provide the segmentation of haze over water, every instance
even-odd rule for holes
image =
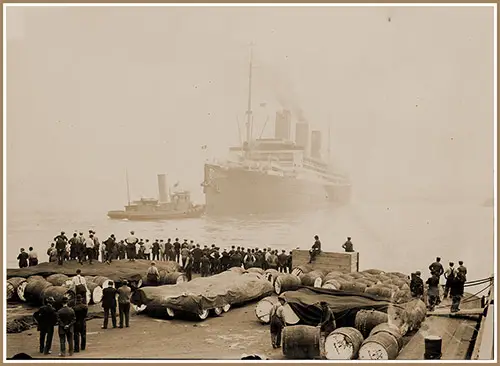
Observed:
[[[487,277],[493,272],[493,208],[481,204],[493,195],[493,10],[489,8],[254,8],[16,8],[7,8],[8,65],[7,132],[7,265],[14,268],[19,247],[34,246],[43,260],[49,241],[61,230],[67,231],[95,229],[102,241],[112,232],[121,238],[132,228],[143,238],[185,238],[226,247],[233,245],[285,248],[310,247],[314,233],[320,235],[325,250],[339,250],[346,236],[352,236],[362,267],[404,271],[425,270],[438,254],[445,262],[465,260],[471,279]],[[207,218],[159,223],[116,222],[106,219],[106,211],[121,208],[126,202],[125,169],[129,170],[132,198],[156,195],[156,174],[166,172],[170,183],[180,182],[201,203],[204,160],[224,156],[229,146],[239,144],[238,121],[242,130],[246,106],[248,42],[255,41],[254,100],[256,135],[273,136],[275,110],[286,106],[297,118],[301,113],[315,128],[323,130],[325,148],[327,125],[331,122],[331,156],[336,164],[350,173],[355,188],[352,205],[286,216],[244,217],[221,220]]]

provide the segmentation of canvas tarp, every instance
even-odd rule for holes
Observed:
[[[155,287],[145,287],[137,290],[132,297],[132,302],[137,305],[147,304],[146,312],[151,313],[156,313],[160,310],[168,308],[173,310],[197,313],[206,309],[212,309],[218,307],[222,307],[228,304],[233,305],[240,304],[266,296],[270,295],[274,289],[270,282],[253,274],[243,274],[231,271],[226,271],[220,274],[209,277],[203,277],[197,278],[189,282],[182,283],[175,285],[167,285]]]
[[[321,310],[319,303],[323,301],[327,303],[335,316],[337,327],[353,327],[356,314],[359,310],[369,310],[371,309],[386,312],[392,304],[386,300],[380,298],[375,295],[364,294],[304,286],[295,291],[287,291],[279,296],[287,302],[304,324],[316,326],[321,320]]]

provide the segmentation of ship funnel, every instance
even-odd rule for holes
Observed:
[[[282,112],[276,112],[275,129],[275,138],[289,141],[291,137],[291,112],[287,110],[283,110]]]
[[[321,156],[321,131],[315,130],[311,132],[311,156],[314,158],[320,158]]]
[[[168,202],[168,196],[166,180],[166,175],[164,174],[158,174],[158,185],[159,197],[159,201],[160,203],[164,203]]]
[[[301,147],[305,150],[307,150],[309,145],[309,124],[306,122],[297,122],[296,125],[295,141],[296,145]]]

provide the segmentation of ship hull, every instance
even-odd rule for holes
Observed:
[[[205,173],[204,191],[206,200],[206,213],[212,215],[255,214],[260,214],[284,212],[291,212],[316,208],[325,203],[338,204],[348,203],[350,199],[350,186],[332,186],[326,187],[322,183],[275,175],[235,168],[225,169],[217,165],[205,164]]]
[[[117,211],[109,211],[107,216],[111,219],[121,220],[140,221],[154,221],[173,220],[198,218],[202,216],[205,211],[203,206],[189,211],[183,212],[159,212],[139,213],[129,212],[121,210]]]

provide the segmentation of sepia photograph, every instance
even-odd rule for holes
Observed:
[[[496,361],[497,179],[497,4],[141,4],[85,3],[36,4],[3,4],[3,177],[3,318],[3,361],[55,362],[130,361],[295,361]]]

